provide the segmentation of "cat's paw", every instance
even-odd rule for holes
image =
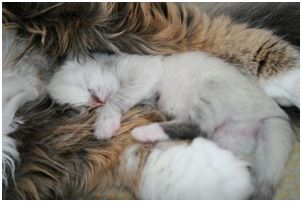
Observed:
[[[154,142],[158,141],[165,140],[169,139],[168,135],[166,134],[160,126],[159,124],[155,123],[144,126],[142,126],[134,128],[131,132],[131,134],[133,137],[135,139],[142,142]]]
[[[300,68],[296,67],[282,72],[276,76],[264,80],[260,80],[260,85],[263,89],[266,94],[273,98],[276,102],[282,106],[295,106],[299,108],[300,108]]]
[[[104,112],[106,111],[105,109],[97,119],[94,125],[94,133],[97,139],[109,139],[113,137],[111,136],[114,136],[120,127],[121,119],[121,114],[116,112],[112,113],[108,113]]]
[[[22,101],[20,101],[24,103],[30,101],[31,101],[37,98],[39,94],[39,93],[35,86],[34,86],[30,83],[22,78],[22,77],[15,75],[4,75],[3,78],[3,86],[5,86],[5,88],[3,88],[2,95],[3,104],[5,104],[19,94],[24,93],[25,93],[25,95]]]

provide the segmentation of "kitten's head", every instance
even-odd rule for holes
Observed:
[[[100,65],[95,62],[89,62],[84,64],[80,64],[76,62],[71,62],[63,66],[61,70],[56,73],[53,77],[48,86],[48,89],[51,96],[53,98],[60,104],[70,104],[76,106],[93,106],[97,104],[104,103],[119,89],[120,83],[115,75],[109,71],[104,68],[100,67]]]

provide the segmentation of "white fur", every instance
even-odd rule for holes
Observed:
[[[142,126],[134,128],[131,132],[133,137],[137,140],[143,142],[154,142],[163,140],[167,140],[170,138],[164,132],[162,128],[156,123],[152,124],[151,124],[144,126]]]
[[[99,113],[109,115],[107,116],[99,116],[96,121],[94,125],[95,130],[95,136],[99,139],[109,139],[114,135],[115,135],[117,131],[120,127],[121,119],[121,114],[114,111],[107,107],[105,107],[99,111],[101,112]]]
[[[15,114],[19,108],[21,106],[25,103],[32,100],[36,98],[38,94],[35,88],[31,87],[28,83],[21,78],[17,76],[7,76],[3,75],[3,97],[2,114],[3,112],[2,121],[2,169],[3,167],[2,173],[3,181],[6,186],[8,177],[5,169],[8,167],[13,176],[15,166],[13,161],[19,161],[19,154],[17,150],[15,140],[7,135],[13,132],[17,129],[17,125],[18,119],[15,118]]]
[[[2,141],[2,184],[5,186],[7,186],[9,177],[7,172],[12,172],[11,173],[13,179],[15,167],[15,161],[18,161],[19,159],[19,154],[16,147],[16,143],[14,139],[3,134]]]
[[[153,89],[154,85],[158,80],[155,72],[161,72],[161,61],[156,58],[145,56],[150,59],[145,61],[145,58],[128,57],[126,54],[121,60],[114,57],[99,56],[97,61],[91,60],[82,65],[74,61],[69,62],[58,72],[54,75],[48,86],[49,94],[58,102],[62,104],[67,103],[77,106],[88,105],[93,96],[98,98],[102,101],[106,102],[111,99],[110,103],[106,103],[103,109],[99,110],[100,115],[97,120],[94,126],[95,132],[95,136],[100,139],[107,139],[112,137],[119,127],[116,120],[120,121],[121,113],[129,110],[129,106],[134,106],[137,100],[147,99],[154,94]],[[142,88],[146,94],[142,94],[137,88]],[[151,69],[155,70],[151,75],[150,72]],[[110,66],[113,66],[117,69],[111,68],[110,70]],[[116,100],[112,102],[112,98]],[[126,88],[125,90],[121,85]]]
[[[14,139],[8,135],[16,130],[18,126],[22,121],[15,117],[17,110],[24,104],[35,99],[44,89],[38,77],[37,69],[28,61],[22,60],[15,64],[11,60],[20,52],[19,48],[23,47],[25,44],[13,45],[15,33],[3,30],[3,44],[2,42],[3,50],[2,55],[3,59],[2,64],[3,68],[2,77],[2,183],[7,186],[8,178],[7,170],[14,177],[15,161],[19,161],[19,154],[17,150],[16,143]]]
[[[298,61],[297,67],[294,68],[283,72],[275,76],[268,79],[262,80],[260,80],[260,86],[264,89],[265,93],[276,100],[276,102],[283,106],[291,106],[293,105],[299,108],[300,108],[300,69],[299,65],[300,63]]]
[[[138,197],[142,199],[172,199],[200,199],[247,199],[253,191],[253,187],[251,182],[251,178],[247,168],[248,165],[234,156],[231,152],[219,148],[211,141],[201,138],[197,138],[190,144],[174,144],[166,148],[165,144],[156,146],[151,152],[144,167],[142,174],[138,193]],[[133,163],[128,163],[129,169],[134,169],[135,164],[135,158]],[[131,160],[128,155],[129,162]]]
[[[55,98],[57,102],[63,104],[68,103],[75,106],[88,105],[92,100],[94,95],[99,101],[104,102],[119,88],[119,82],[112,73],[104,71],[100,68],[96,68],[100,65],[98,63],[93,61],[82,70],[82,65],[75,61],[71,61],[66,64],[61,70],[54,75],[48,86],[48,90],[51,96]]]
[[[118,126],[117,121],[123,113],[127,112],[130,108],[144,100],[153,99],[158,93],[160,98],[156,102],[158,109],[172,119],[159,125],[164,128],[185,128],[187,123],[198,125],[200,134],[192,134],[197,136],[204,135],[215,141],[221,146],[230,150],[251,163],[251,170],[254,175],[256,191],[254,197],[263,199],[271,198],[284,173],[284,169],[291,150],[293,135],[287,116],[273,100],[266,95],[257,85],[241,74],[231,65],[222,60],[202,52],[189,52],[168,56],[140,56],[136,55],[106,56],[99,56],[97,61],[89,61],[81,66],[74,63],[70,63],[63,67],[54,77],[49,89],[52,96],[61,103],[81,103],[87,105],[92,91],[98,96],[98,88],[110,96],[106,98],[106,103],[99,111],[99,116],[95,126],[95,135],[99,138],[109,138],[113,136]],[[166,139],[152,126],[145,126],[145,132],[134,130],[133,134],[136,139],[147,140],[150,136],[153,141]],[[108,82],[108,80],[119,85],[104,85],[104,81]],[[177,130],[174,130],[174,138],[178,138]],[[276,129],[271,131],[270,127]],[[173,134],[168,134],[170,138]],[[146,130],[148,134],[146,139]],[[271,172],[273,168],[275,172]]]

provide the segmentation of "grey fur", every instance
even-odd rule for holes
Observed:
[[[222,14],[229,15],[235,21],[241,23],[248,23],[252,27],[259,27],[271,30],[277,35],[288,41],[294,45],[300,46],[300,2],[228,2],[226,3],[219,3],[212,7],[212,9],[209,9],[209,14],[217,16]]]
[[[159,124],[162,128],[166,134],[168,134],[170,138],[175,139],[194,139],[195,137],[202,136],[206,136],[206,133],[202,133],[200,130],[200,126],[197,124],[186,122],[182,123],[182,122],[164,122]]]

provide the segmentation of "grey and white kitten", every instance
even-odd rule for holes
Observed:
[[[272,99],[267,96],[258,86],[239,73],[233,66],[217,58],[201,52],[190,52],[168,56],[144,56],[134,55],[106,56],[102,55],[96,56],[97,60],[90,60],[81,65],[75,61],[68,62],[55,74],[48,87],[51,96],[59,102],[72,104],[76,107],[94,104],[98,102],[106,103],[98,110],[99,116],[94,126],[96,138],[105,139],[111,138],[120,127],[121,115],[126,112],[132,107],[146,101],[153,103],[162,112],[171,119],[166,122],[156,123],[136,128],[132,131],[133,137],[140,141],[152,142],[161,140],[174,139],[186,139],[203,136],[215,141],[220,147],[230,150],[239,157],[249,162],[251,166],[251,171],[254,181],[255,191],[252,198],[268,199],[273,197],[274,191],[282,179],[291,149],[294,135],[287,116]]]

